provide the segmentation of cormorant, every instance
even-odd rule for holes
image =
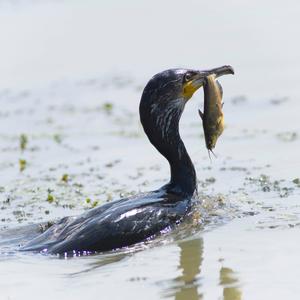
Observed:
[[[203,71],[184,69],[170,69],[157,74],[151,78],[144,89],[141,99],[139,109],[141,122],[145,132],[153,146],[167,159],[170,165],[171,177],[169,183],[154,191],[128,198],[120,199],[90,210],[76,217],[65,217],[20,249],[24,251],[40,251],[55,254],[86,252],[100,252],[119,248],[149,239],[160,233],[170,230],[174,226],[182,221],[191,208],[191,200],[196,188],[196,172],[179,133],[179,121],[186,103],[203,84],[206,77],[212,73],[218,77],[225,74],[233,74],[233,69],[229,65],[217,68]]]

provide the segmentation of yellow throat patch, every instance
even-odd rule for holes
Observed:
[[[183,89],[183,95],[185,99],[189,100],[193,95],[201,86],[194,86],[196,85],[192,82],[194,81],[190,81],[186,83],[185,82]]]

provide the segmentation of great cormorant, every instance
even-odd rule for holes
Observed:
[[[114,201],[88,211],[76,217],[65,217],[20,249],[24,251],[41,251],[54,254],[81,252],[100,252],[119,248],[149,239],[160,233],[167,231],[182,221],[191,208],[191,200],[196,188],[196,173],[192,162],[180,137],[179,130],[179,121],[186,103],[203,84],[206,77],[211,74],[218,76],[234,73],[230,65],[217,68],[204,71],[185,69],[170,69],[157,74],[151,78],[144,89],[140,103],[140,119],[146,134],[153,145],[168,161],[170,165],[171,177],[169,183],[154,191]]]

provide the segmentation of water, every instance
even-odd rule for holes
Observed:
[[[122,299],[298,299],[300,206],[299,161],[300,132],[299,75],[299,4],[295,1],[280,3],[265,1],[210,3],[202,1],[133,1],[126,3],[119,1],[2,1],[0,5],[1,36],[0,75],[0,212],[0,299],[80,299],[84,298]],[[228,63],[235,67],[236,75],[222,78],[226,128],[216,147],[217,158],[210,162],[204,144],[201,122],[196,110],[202,105],[203,94],[200,90],[187,105],[181,124],[181,133],[196,167],[199,183],[199,196],[203,202],[190,221],[174,233],[147,244],[142,244],[120,251],[92,256],[61,259],[57,257],[16,252],[17,245],[38,234],[41,224],[68,215],[74,215],[110,200],[159,187],[168,179],[168,165],[152,147],[143,134],[138,117],[138,104],[143,86],[154,73],[170,67],[186,66],[196,68],[215,67]],[[20,149],[22,133],[24,150]]]

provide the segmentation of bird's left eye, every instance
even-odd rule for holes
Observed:
[[[189,72],[185,74],[184,80],[185,82],[190,81],[192,77],[192,73],[189,73]]]

